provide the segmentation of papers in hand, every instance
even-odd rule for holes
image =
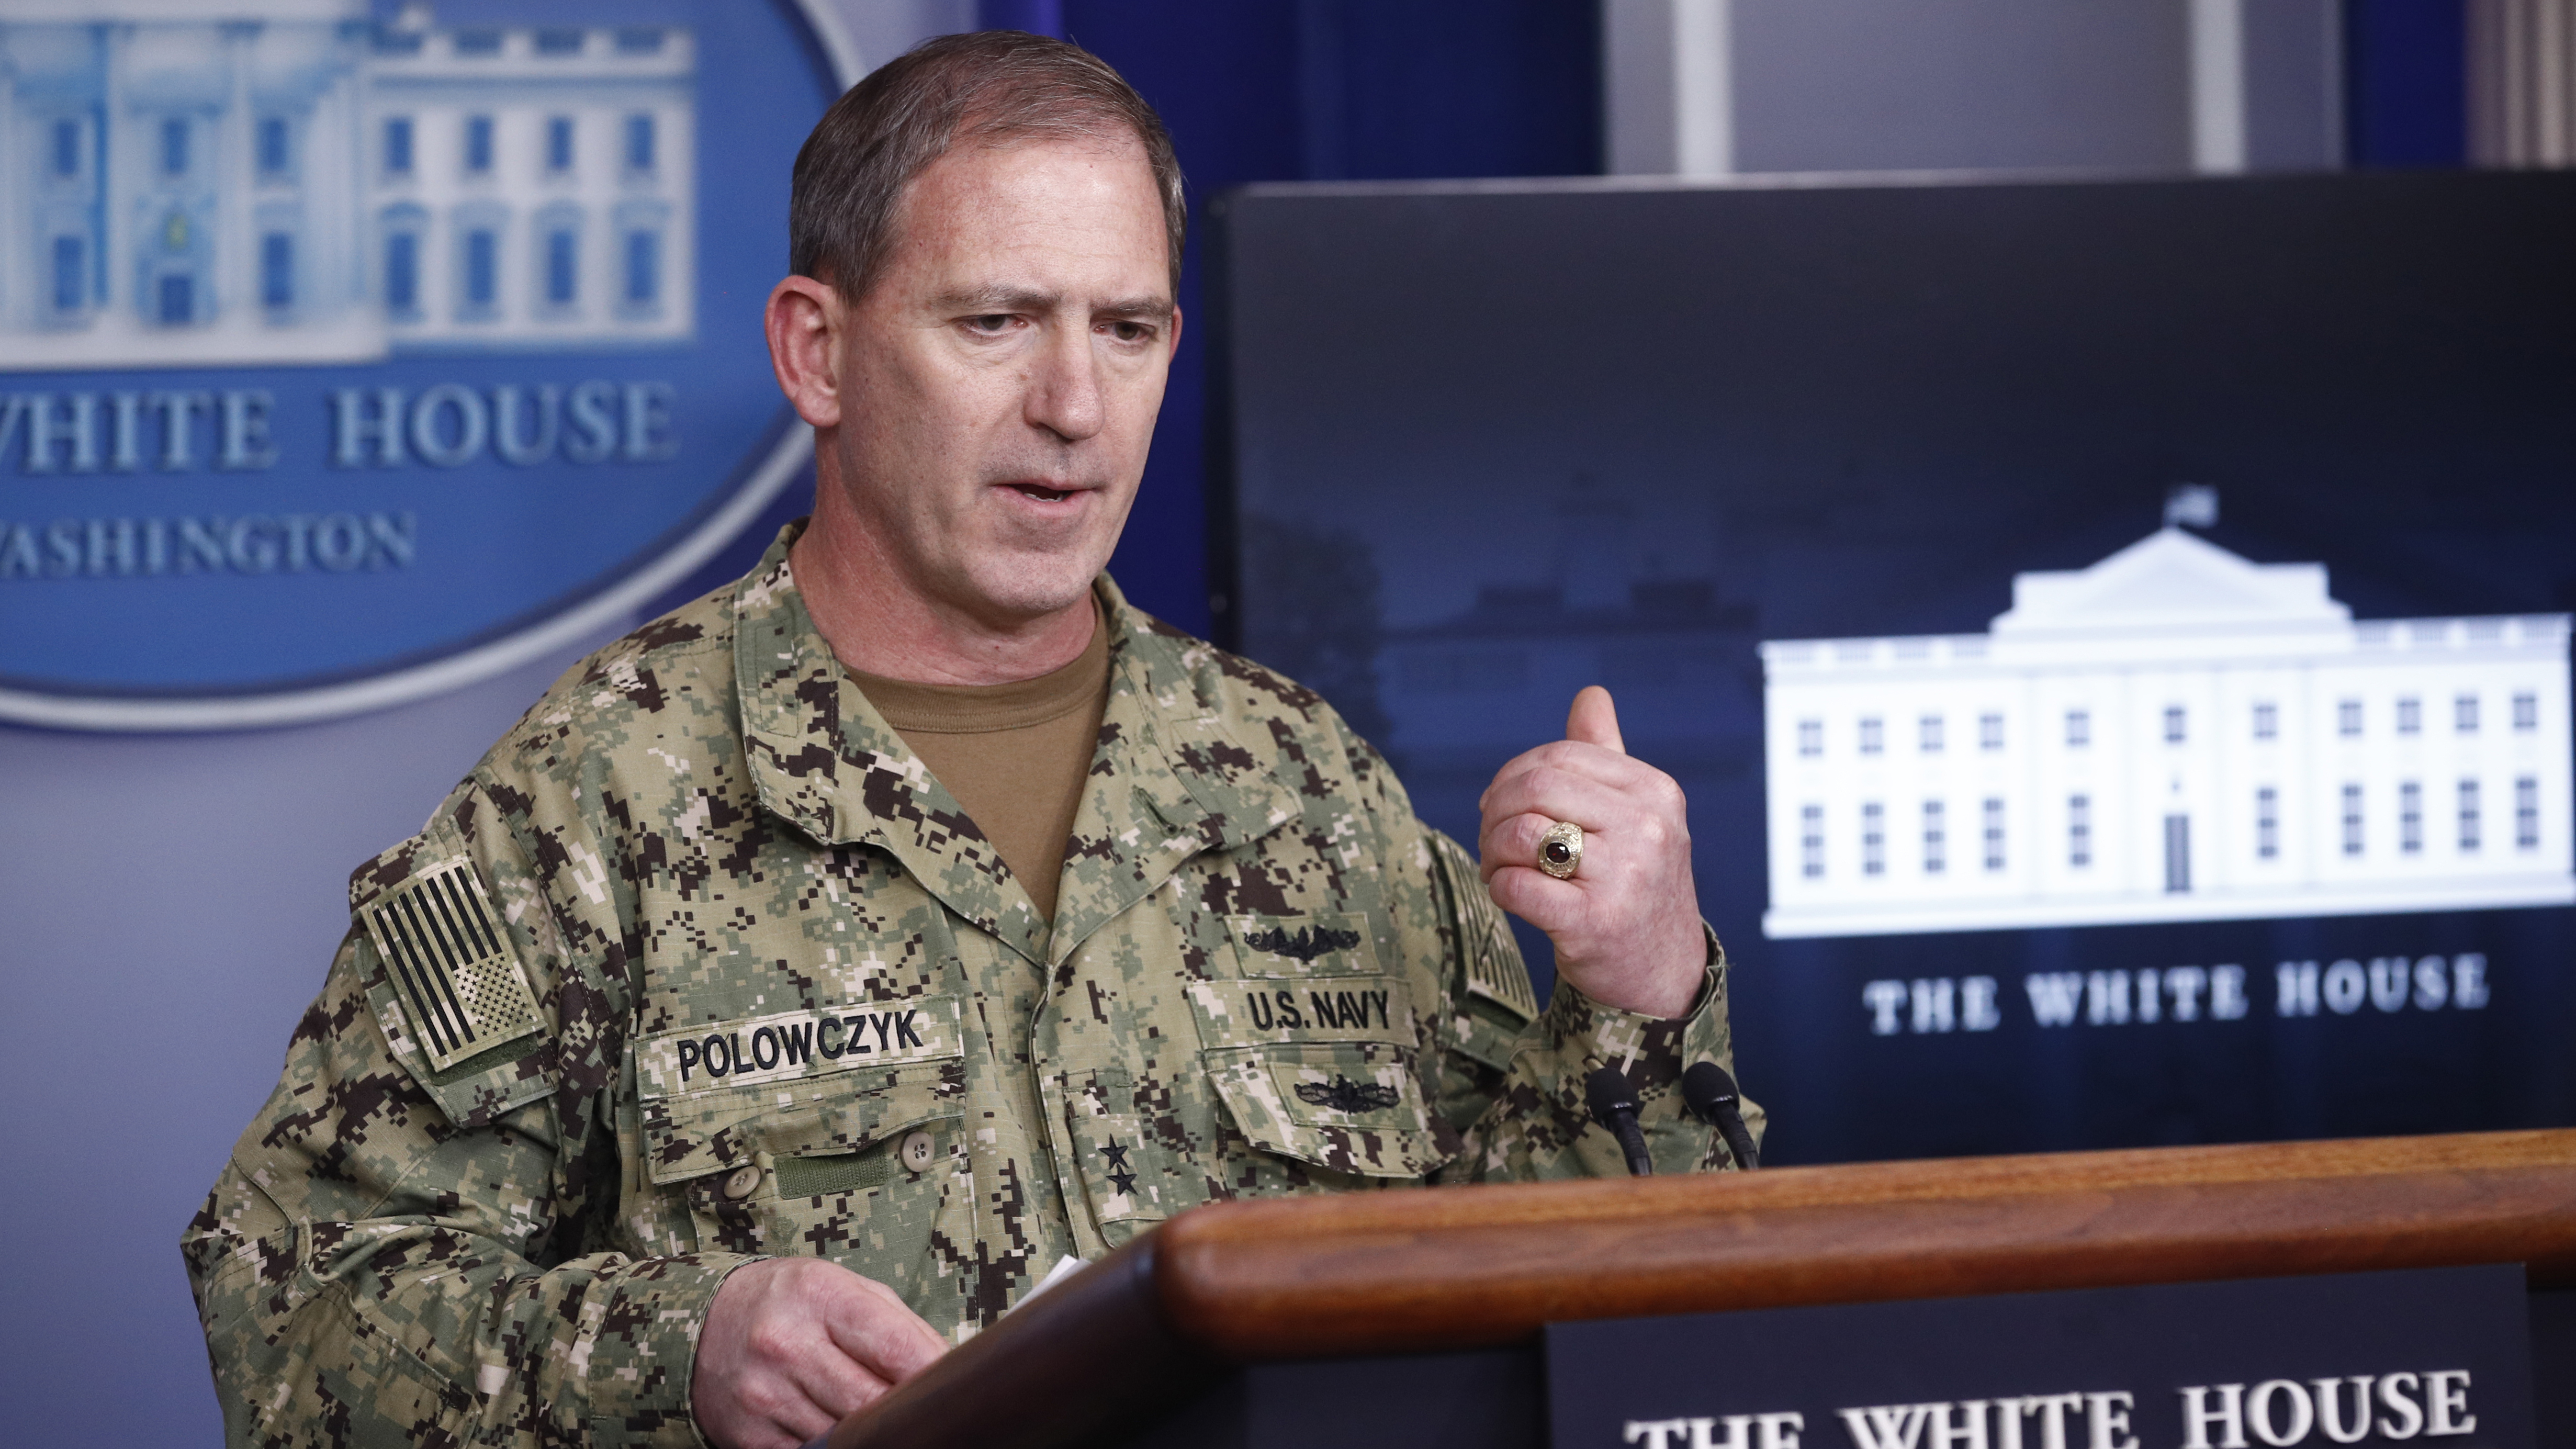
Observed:
[[[1058,1261],[1013,1307],[1013,1312],[1088,1265],[1086,1260],[1070,1255],[1059,1257]]]

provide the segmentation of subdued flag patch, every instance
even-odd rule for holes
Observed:
[[[1540,1011],[1526,965],[1521,961],[1507,925],[1482,882],[1477,867],[1461,848],[1444,836],[1435,836],[1436,853],[1447,874],[1456,900],[1468,993],[1501,1006],[1527,1022]]]
[[[359,913],[402,998],[402,1002],[434,1070],[444,1070],[482,1052],[540,1030],[544,1024],[514,949],[467,861],[455,860],[428,867],[361,909]]]

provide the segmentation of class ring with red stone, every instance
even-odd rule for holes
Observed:
[[[1538,848],[1537,865],[1546,875],[1562,880],[1574,877],[1580,864],[1584,848],[1584,833],[1580,827],[1570,822],[1557,822],[1542,835]]]

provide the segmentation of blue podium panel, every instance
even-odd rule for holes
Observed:
[[[2520,1268],[2503,1266],[1772,1310],[1552,1325],[1540,1346],[1260,1364],[1230,1370],[1161,1416],[1111,1430],[1104,1440],[1143,1449],[1281,1449],[1320,1444],[1397,1449],[1726,1449],[2194,1449],[2326,1449],[2329,1444],[2510,1449],[2576,1444],[2561,1357],[2573,1346],[2564,1294],[2526,1294]]]
[[[277,723],[390,704],[506,668],[630,611],[725,542],[796,469],[808,444],[771,381],[761,329],[762,301],[782,271],[789,174],[799,144],[856,63],[822,14],[783,0],[447,0],[435,6],[343,0],[258,0],[197,22],[170,5],[105,2],[0,9],[0,385],[0,719],[71,727],[154,729]]]
[[[1545,1371],[1540,1349],[1530,1347],[1255,1364],[1225,1371],[1204,1389],[1148,1422],[1112,1429],[1100,1442],[1130,1449],[1298,1449],[1328,1445],[1343,1449],[1546,1449]]]
[[[1479,793],[1506,759],[1558,734],[1578,688],[1609,687],[1630,749],[1687,791],[1700,902],[1733,958],[1739,1080],[1776,1113],[1766,1158],[1795,1162],[2558,1125],[2576,1119],[2576,1081],[2560,1048],[2576,993],[2576,713],[2570,713],[2569,611],[2576,608],[2576,432],[2566,425],[2576,362],[2576,176],[2418,173],[2127,181],[1776,180],[1735,185],[1513,182],[1259,186],[1221,200],[1220,356],[1230,391],[1223,503],[1240,523],[1226,596],[1241,649],[1319,690],[1391,757],[1425,818],[1472,841]]]

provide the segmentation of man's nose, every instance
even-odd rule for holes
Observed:
[[[1105,419],[1099,364],[1088,327],[1049,327],[1028,381],[1025,416],[1031,425],[1046,429],[1069,441],[1080,441],[1098,433]]]

